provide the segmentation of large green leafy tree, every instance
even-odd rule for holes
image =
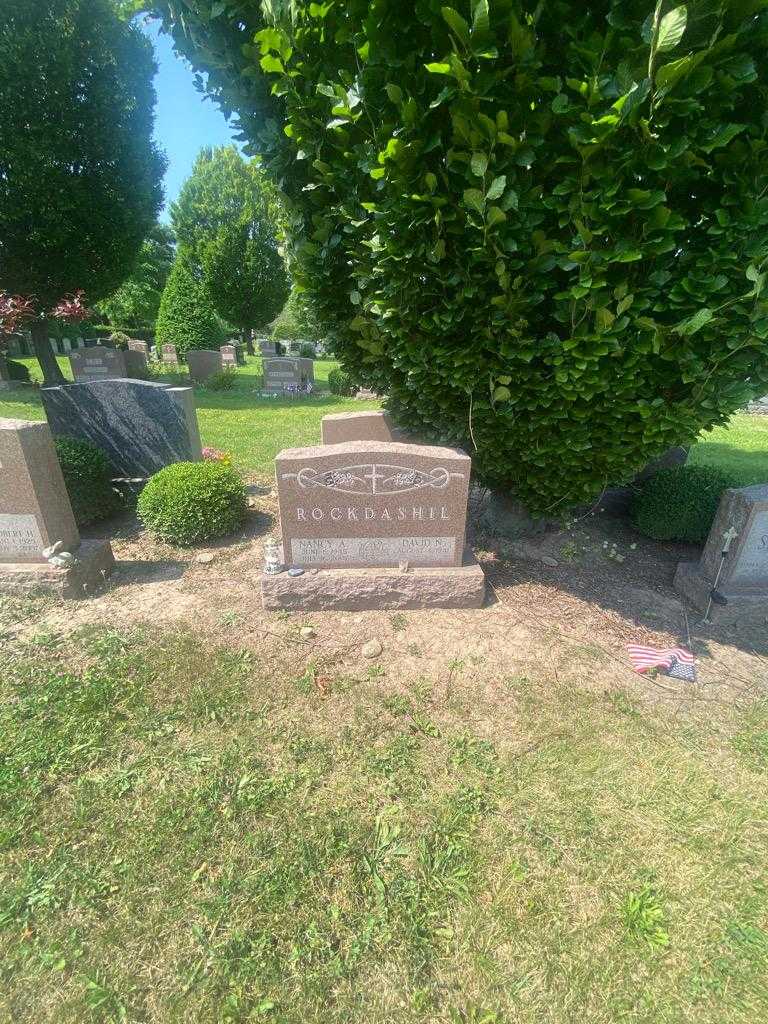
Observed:
[[[292,289],[284,306],[272,325],[272,336],[278,340],[298,340],[303,339],[309,342],[315,342],[323,339],[323,329],[316,316],[314,305],[309,294]]]
[[[225,330],[215,310],[208,290],[188,250],[180,246],[173,264],[161,298],[156,325],[156,345],[174,344],[179,355],[183,356],[191,349],[217,349],[227,337]]]
[[[203,68],[215,58],[219,94],[242,113],[244,129],[258,138],[249,111],[251,83],[261,73],[273,81],[276,109],[284,111],[285,135],[257,139],[294,202],[294,216],[304,230],[293,251],[294,272],[336,327],[337,349],[348,366],[388,397],[395,415],[420,431],[468,445],[481,478],[495,486],[514,489],[535,511],[550,512],[593,498],[608,484],[624,479],[671,444],[690,442],[768,384],[768,312],[764,295],[768,209],[765,112],[768,29],[765,0],[675,3],[463,0],[450,7],[434,0],[267,3],[275,21],[248,39],[239,37],[252,4],[193,2],[184,5],[194,26],[185,43]],[[208,50],[200,26],[205,18],[214,24],[215,54]],[[169,2],[164,16],[180,31]]]
[[[234,146],[202,150],[171,211],[172,222],[179,241],[199,267],[215,308],[224,319],[240,328],[246,341],[250,344],[252,329],[265,327],[281,309],[289,293],[288,278],[279,245],[281,206],[278,190],[255,161],[246,161]]]
[[[173,231],[168,225],[157,223],[142,244],[130,275],[113,294],[96,305],[98,312],[116,327],[142,328],[154,326],[159,310],[160,299],[173,263],[175,250]]]
[[[155,67],[150,43],[137,28],[119,19],[110,0],[3,0],[0,10],[0,290],[34,297],[38,316],[32,324],[33,343],[47,382],[63,379],[47,339],[47,316],[66,294],[82,289],[91,303],[114,291],[129,272],[161,205],[165,159],[151,141],[155,96],[152,84]]]

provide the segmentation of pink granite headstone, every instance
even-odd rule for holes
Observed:
[[[10,419],[0,419],[0,563],[44,562],[42,550],[61,540],[65,549],[71,552],[79,546],[80,538],[49,428],[47,423]]]
[[[171,344],[165,344],[161,346],[161,360],[163,364],[178,368],[178,353],[175,345]]]
[[[276,475],[285,563],[320,568],[399,566],[405,562],[414,567],[460,566],[463,561],[471,461],[467,454],[457,449],[413,444],[362,441],[284,450],[276,456]]]
[[[223,366],[237,367],[237,349],[235,345],[228,344],[220,346],[221,359]]]

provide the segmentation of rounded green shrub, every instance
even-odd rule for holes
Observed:
[[[83,440],[64,437],[55,440],[56,452],[77,524],[81,527],[113,516],[120,508],[121,500],[111,483],[112,472],[108,459],[103,451]]]
[[[641,533],[656,540],[673,540],[701,543],[705,540],[712,526],[721,496],[726,488],[736,486],[738,482],[728,474],[717,468],[702,466],[682,466],[661,470],[642,484],[633,502],[631,513],[634,524]]]
[[[332,394],[343,396],[350,396],[354,393],[356,389],[348,372],[341,368],[335,368],[329,372],[328,379],[329,388]]]
[[[186,546],[229,534],[242,524],[245,518],[247,506],[245,490],[242,480],[232,468],[220,462],[205,461],[196,463],[185,462],[168,465],[150,479],[139,496],[137,508],[139,517],[148,530],[161,539],[180,545]]]
[[[217,391],[225,391],[232,390],[235,386],[237,379],[237,370],[233,367],[227,366],[210,375],[205,382],[205,387],[210,390]]]
[[[109,335],[109,339],[113,344],[115,348],[122,351],[126,351],[128,348],[128,344],[131,339],[129,335],[123,331],[115,330]]]

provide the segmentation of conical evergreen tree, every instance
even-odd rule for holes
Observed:
[[[156,327],[156,340],[158,345],[174,344],[180,357],[191,349],[216,349],[224,342],[226,334],[222,323],[215,311],[209,295],[202,281],[196,277],[190,258],[184,249],[179,248],[161,298]]]

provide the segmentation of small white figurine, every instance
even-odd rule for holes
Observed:
[[[42,555],[50,565],[60,568],[69,568],[75,564],[76,560],[73,554],[67,551],[63,550],[64,542],[60,540],[42,551]]]
[[[272,575],[283,572],[284,568],[280,560],[280,550],[276,541],[270,537],[265,541],[264,548],[264,573]]]

